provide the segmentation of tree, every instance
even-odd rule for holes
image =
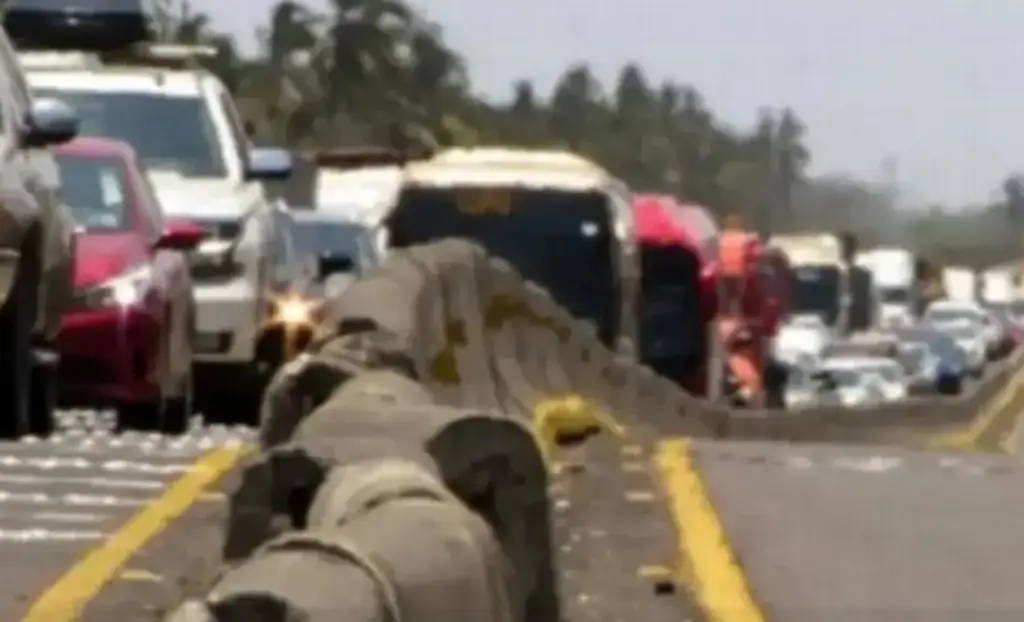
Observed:
[[[966,213],[939,210],[912,218],[898,209],[892,191],[844,178],[811,179],[806,173],[812,156],[807,146],[808,130],[794,109],[760,109],[754,126],[744,131],[719,120],[696,87],[671,81],[654,83],[637,63],[624,64],[607,96],[585,61],[568,66],[547,97],[526,79],[512,83],[508,100],[494,101],[477,96],[467,76],[465,58],[446,43],[441,28],[400,0],[334,0],[320,13],[294,0],[283,0],[273,7],[262,30],[261,48],[254,58],[239,58],[232,40],[212,27],[205,15],[176,0],[159,0],[162,33],[175,40],[215,45],[221,52],[209,67],[225,79],[261,139],[298,146],[383,143],[397,123],[430,144],[491,143],[570,148],[594,159],[638,191],[666,192],[704,205],[715,212],[744,214],[748,223],[763,221],[773,229],[852,229],[864,244],[912,242],[947,258],[968,250],[979,262],[1020,245],[1020,234],[1008,234],[1007,214],[1024,230],[1024,177],[1008,177],[1002,203]],[[971,251],[968,245],[979,240],[999,241]],[[1002,225],[992,219],[1001,213]]]

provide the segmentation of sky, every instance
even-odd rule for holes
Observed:
[[[570,62],[586,61],[610,87],[621,64],[635,60],[652,80],[671,79],[698,87],[719,117],[736,126],[751,125],[761,107],[791,106],[807,124],[815,174],[842,173],[882,181],[887,160],[901,188],[917,202],[972,203],[991,199],[1008,171],[1024,170],[1024,42],[1019,38],[1024,24],[1024,1],[917,0],[629,0],[413,0],[414,5],[443,26],[447,41],[465,55],[475,87],[489,96],[506,97],[512,79],[531,78],[547,90]],[[264,20],[274,0],[195,0],[195,6],[210,13],[219,27],[246,36]]]

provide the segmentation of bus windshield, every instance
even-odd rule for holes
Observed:
[[[838,321],[840,301],[840,272],[838,268],[830,266],[800,266],[793,269],[793,275],[791,293],[791,309],[793,314],[815,314],[820,316],[828,326],[833,326]]]
[[[462,238],[478,243],[492,254],[509,262],[524,277],[547,289],[556,301],[578,318],[594,324],[603,343],[613,347],[619,331],[619,308],[621,293],[618,285],[612,215],[604,193],[538,188],[406,187],[387,222],[391,247],[399,248],[450,238]]]

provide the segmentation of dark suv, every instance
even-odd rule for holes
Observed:
[[[50,433],[53,423],[57,358],[52,348],[63,314],[71,300],[72,282],[71,270],[75,228],[68,209],[61,201],[59,173],[49,147],[68,141],[77,134],[77,120],[71,108],[56,100],[32,101],[21,68],[6,33],[0,28],[0,77],[3,81],[0,95],[4,100],[0,109],[0,247],[0,437],[11,438],[29,433],[42,436]]]

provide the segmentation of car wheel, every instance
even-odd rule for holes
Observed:
[[[160,431],[169,435],[181,435],[187,432],[194,412],[194,394],[191,374],[185,381],[183,387],[177,396],[166,400],[161,419]]]
[[[116,411],[117,427],[118,432],[132,431],[155,432],[160,431],[162,424],[162,416],[164,409],[164,400],[158,400],[153,402],[127,403],[118,404]]]
[[[31,376],[28,418],[28,431],[31,435],[42,438],[48,437],[53,433],[55,425],[55,412],[57,408],[57,380],[58,362],[55,354],[48,352],[39,353],[34,358]]]
[[[0,310],[0,387],[0,438],[15,439],[25,433],[32,397],[30,389],[33,363],[33,346],[32,339],[38,303],[37,294],[37,284],[41,281],[36,262],[26,260],[34,256],[34,244],[26,244],[18,269],[18,273],[7,301]]]

